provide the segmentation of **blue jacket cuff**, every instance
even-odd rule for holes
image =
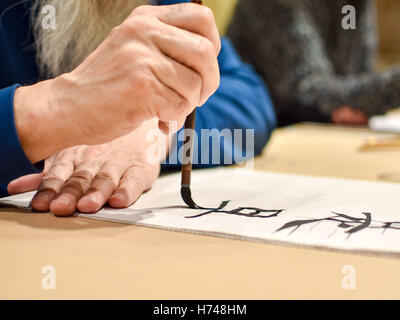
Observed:
[[[14,97],[15,91],[20,85],[17,84],[10,87],[0,90],[0,183],[4,184],[14,179],[27,174],[36,173],[40,172],[43,168],[43,163],[39,163],[36,165],[32,164],[25,154],[20,142],[15,125],[14,116]]]

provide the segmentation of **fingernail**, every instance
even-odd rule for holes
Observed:
[[[34,210],[41,211],[48,211],[49,209],[50,203],[52,199],[52,196],[49,194],[45,192],[37,194],[33,199],[32,198],[31,204]]]
[[[78,208],[81,212],[86,213],[93,213],[98,211],[101,207],[103,203],[102,195],[96,192],[95,192],[90,194],[86,195],[79,200],[78,204]]]
[[[40,193],[37,195],[36,195],[34,200],[37,201],[39,201],[45,203],[49,203],[51,200],[51,196],[47,193],[43,192],[45,193]]]
[[[121,201],[124,200],[124,195],[121,193],[116,193],[112,195],[112,199]]]
[[[98,200],[94,194],[90,194],[85,196],[79,201],[81,204],[83,203],[87,205],[90,205],[97,204]]]
[[[57,202],[57,203],[62,205],[69,206],[69,207],[72,206],[72,202],[71,201],[68,197],[64,196],[61,196],[56,199],[55,198],[55,202]]]

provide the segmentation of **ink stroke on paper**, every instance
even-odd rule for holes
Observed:
[[[146,193],[130,208],[121,210],[106,208],[94,215],[78,214],[83,217],[159,228],[171,230],[197,233],[249,240],[352,251],[400,254],[400,184],[384,183],[259,172],[240,169],[209,169],[193,172],[192,188],[194,200],[209,209],[191,209],[186,207],[180,198],[180,177],[178,173],[161,177],[150,191]],[[33,193],[1,199],[0,203],[18,206],[28,206]]]

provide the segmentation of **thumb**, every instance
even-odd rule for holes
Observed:
[[[8,184],[7,190],[10,195],[13,195],[27,192],[37,190],[41,182],[43,175],[44,174],[33,174],[29,175],[23,176],[14,180]]]

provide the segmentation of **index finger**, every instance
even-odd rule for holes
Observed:
[[[158,18],[163,23],[198,34],[210,40],[214,46],[217,54],[218,55],[221,49],[221,40],[212,10],[205,6],[203,6],[193,3],[181,3],[181,4],[158,6],[145,6],[139,7],[132,12],[132,16],[140,13],[152,15]]]

